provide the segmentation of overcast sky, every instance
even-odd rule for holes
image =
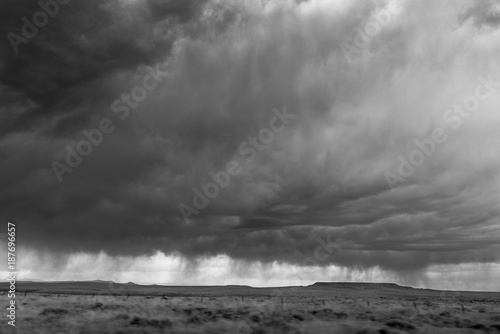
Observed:
[[[500,290],[500,6],[491,1],[209,0],[205,1],[169,0],[70,1],[45,9],[53,15],[35,15],[44,9],[35,1],[0,1],[1,38],[0,51],[0,218],[17,223],[19,277],[51,280],[96,279],[160,283],[281,285],[306,284],[316,281],[388,281],[406,285],[455,289]],[[2,239],[0,254],[7,249]]]

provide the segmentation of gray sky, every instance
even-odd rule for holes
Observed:
[[[498,152],[500,119],[500,7],[492,1],[242,1],[217,0],[197,1],[156,0],[74,1],[60,5],[30,39],[23,35],[24,16],[32,25],[35,13],[43,10],[36,1],[2,1],[0,7],[3,37],[0,46],[0,134],[0,218],[18,223],[19,268],[21,277],[49,279],[108,279],[163,283],[193,283],[273,285],[332,280],[371,280],[440,288],[500,290],[500,157]]]

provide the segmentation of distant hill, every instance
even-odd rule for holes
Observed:
[[[89,282],[104,283],[114,283],[113,281],[99,280],[92,280],[94,281],[89,281]]]
[[[454,296],[469,297],[479,299],[500,298],[500,292],[479,292],[463,291],[453,294],[449,292],[400,286],[394,283],[365,283],[343,282],[318,282],[308,286],[268,287],[254,287],[237,285],[219,286],[176,286],[154,285],[140,285],[132,282],[124,283],[116,283],[112,281],[97,280],[93,281],[39,282],[17,282],[16,289],[18,293],[62,294],[83,295],[126,295],[172,297],[187,296],[209,296],[213,297],[230,296],[260,296],[270,298],[282,296],[292,296],[308,298],[329,298],[358,297],[363,298],[414,297],[450,298]],[[0,292],[9,290],[9,282],[0,282]]]
[[[309,286],[311,287],[330,288],[345,288],[368,289],[379,289],[383,288],[392,289],[413,289],[415,288],[405,286],[401,286],[395,283],[374,283],[344,282],[317,282]]]

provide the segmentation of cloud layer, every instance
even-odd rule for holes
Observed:
[[[491,263],[500,261],[500,157],[498,152],[500,117],[500,78],[498,8],[493,2],[467,1],[448,3],[409,1],[400,4],[383,1],[189,1],[124,1],[70,2],[15,54],[9,39],[2,39],[0,64],[2,101],[0,151],[1,217],[18,222],[19,239],[27,248],[55,255],[50,261],[68,261],[56,254],[80,252],[113,256],[150,256],[162,251],[191,261],[224,255],[235,261],[303,266],[318,246],[318,237],[335,241],[335,251],[313,264],[319,268],[332,265],[350,270],[383,270],[400,275],[422,271],[432,266]],[[115,127],[71,173],[65,173],[61,184],[52,167],[53,160],[65,164],[68,145],[76,150],[78,142],[87,138],[81,132],[98,128],[102,118],[109,118]],[[233,159],[242,168],[207,206],[186,221],[178,209],[182,203],[193,207],[194,188],[200,190]],[[419,142],[431,137],[434,130],[441,128],[447,139],[409,176],[389,187],[386,172],[398,173],[400,155],[408,160]],[[270,126],[270,120],[284,107],[296,117],[252,158],[242,153],[240,145]],[[28,18],[41,9],[36,2],[1,3],[2,34],[21,33],[23,15]],[[166,73],[160,84],[132,109],[123,121],[111,104],[143,84],[146,75]],[[453,112],[454,105],[464,103],[484,80],[494,83],[480,91],[491,93],[470,112]],[[360,49],[355,41],[367,26],[393,9],[386,22]],[[347,57],[340,44],[356,46],[360,50]]]

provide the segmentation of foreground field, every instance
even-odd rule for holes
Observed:
[[[296,288],[260,289],[245,287],[150,287],[109,284],[106,291],[96,287],[76,290],[83,285],[72,283],[75,289],[68,293],[68,285],[42,286],[41,291],[35,284],[25,286],[26,296],[22,292],[17,295],[16,333],[65,334],[104,333],[331,333],[500,333],[500,293],[445,292],[405,288],[394,285],[360,284],[318,284],[313,286]],[[1,333],[14,333],[13,328],[4,320],[0,326]],[[139,295],[148,289],[149,295]]]

